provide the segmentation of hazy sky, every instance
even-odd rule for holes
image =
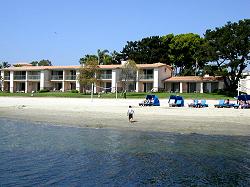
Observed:
[[[97,49],[104,49],[121,51],[127,41],[132,41],[139,40],[144,37],[159,35],[187,33],[191,32],[203,35],[206,29],[213,29],[224,25],[229,21],[236,22],[242,19],[250,18],[250,0],[144,0],[66,0],[0,0],[0,61],[7,61],[12,64],[18,62],[29,62],[37,60],[46,59],[51,60],[53,65],[75,65],[79,64],[79,58],[87,54],[96,53]]]

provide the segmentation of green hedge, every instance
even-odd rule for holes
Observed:
[[[49,90],[47,89],[43,89],[38,92],[41,93],[49,92]]]

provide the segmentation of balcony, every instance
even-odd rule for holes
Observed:
[[[10,80],[10,76],[4,76],[4,80]]]
[[[76,80],[76,75],[66,75],[65,78],[65,80]]]
[[[63,80],[63,75],[52,75],[51,81],[52,80]]]
[[[146,74],[142,75],[142,78],[140,79],[148,79],[146,80],[153,79],[154,78],[153,74]]]
[[[100,79],[112,79],[112,74],[101,74],[100,77]]]
[[[28,80],[40,80],[40,75],[28,75]]]
[[[26,80],[26,75],[14,75],[14,80]]]

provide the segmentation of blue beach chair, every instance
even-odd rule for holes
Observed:
[[[146,97],[146,101],[148,101],[148,103],[139,103],[139,106],[160,106],[160,102],[158,96],[154,95],[147,95]],[[154,102],[151,102],[152,101]]]
[[[208,104],[206,104],[206,100],[204,98],[202,101],[201,99],[200,107],[208,107]]]
[[[225,101],[223,100],[219,100],[219,104],[213,105],[217,108],[230,108],[234,107],[235,104],[233,103],[225,103]]]
[[[197,108],[199,103],[197,99],[196,99],[192,101],[194,102],[188,105],[190,107],[192,107]]]
[[[181,107],[182,105],[182,100],[177,100],[175,105],[178,107]]]
[[[219,108],[223,108],[224,106],[224,100],[219,100],[219,103],[214,105],[214,107]]]
[[[184,100],[182,96],[175,95],[171,95],[169,98],[169,102],[168,100],[169,106],[176,107],[174,106],[183,107],[184,105]]]

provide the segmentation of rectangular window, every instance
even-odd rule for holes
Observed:
[[[177,92],[177,94],[180,90],[180,83],[172,83],[171,88],[172,93],[173,92]]]
[[[218,89],[218,82],[212,82],[211,85],[211,92],[217,91]]]
[[[196,92],[196,83],[189,83],[189,92],[191,93]]]

